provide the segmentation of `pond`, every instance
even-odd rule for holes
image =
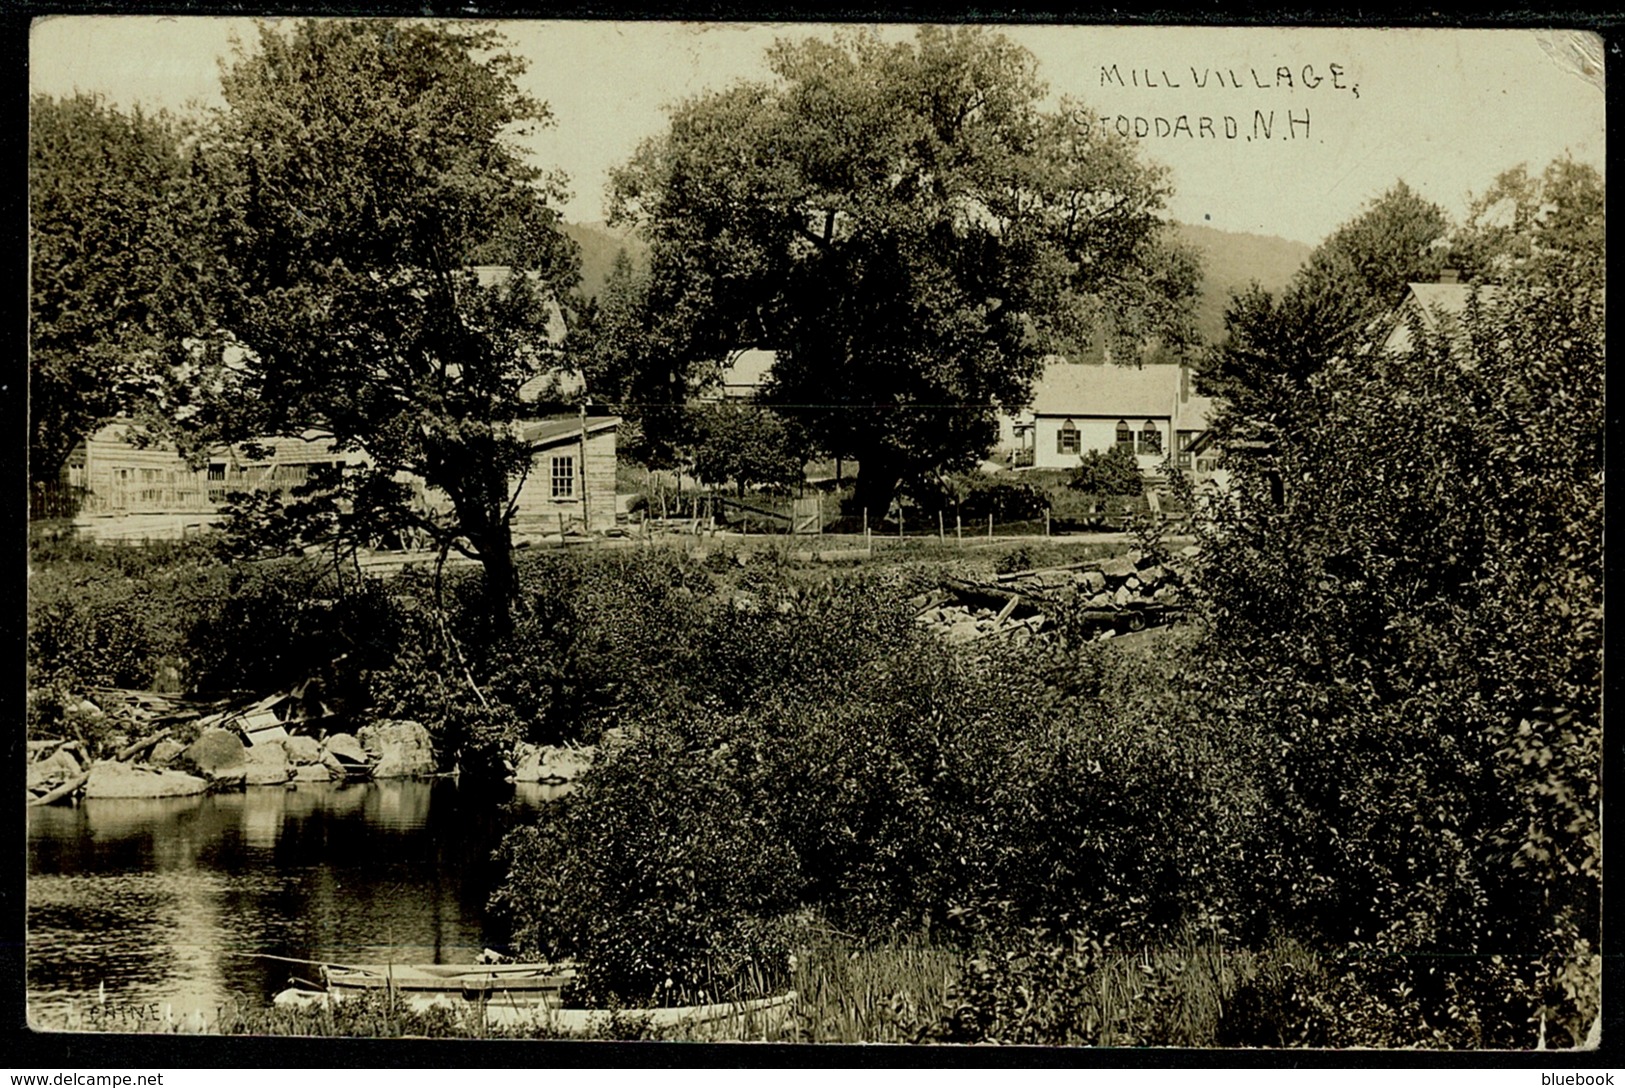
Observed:
[[[203,1013],[210,1020],[235,994],[262,1001],[286,985],[290,975],[317,979],[319,968],[292,960],[352,963],[465,962],[503,939],[487,922],[485,905],[501,874],[491,856],[505,829],[554,794],[545,787],[463,787],[451,779],[263,787],[191,798],[85,801],[78,805],[29,808],[26,977],[31,1022],[40,1028],[64,1025],[73,1017]]]

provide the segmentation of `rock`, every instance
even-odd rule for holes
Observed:
[[[388,720],[365,726],[359,731],[358,736],[370,759],[378,761],[373,773],[375,778],[407,777],[434,773],[436,768],[431,741],[427,731],[419,722]]]
[[[1104,592],[1093,595],[1086,603],[1086,607],[1097,609],[1114,607],[1114,601],[1111,595]]]
[[[1141,587],[1142,583],[1137,575],[1131,575],[1123,582],[1123,587],[1133,592],[1137,591]]]
[[[290,768],[283,742],[268,739],[247,748],[246,755],[245,785],[272,785],[284,783],[290,778]]]
[[[334,733],[325,740],[325,751],[341,760],[352,763],[367,763],[367,754],[361,743],[352,733]]]
[[[1162,585],[1157,587],[1153,595],[1154,601],[1165,603],[1177,598],[1177,592],[1172,586],[1166,585]]]
[[[1126,558],[1114,558],[1105,560],[1101,563],[1100,571],[1108,581],[1119,581],[1136,571],[1135,564]]]
[[[297,766],[290,781],[301,783],[310,782],[329,782],[333,780],[333,775],[329,768],[318,763]]]
[[[178,769],[197,775],[217,784],[240,784],[245,780],[246,764],[246,748],[236,733],[221,729],[207,729],[174,760]]]
[[[75,777],[82,773],[83,769],[72,753],[60,748],[46,759],[31,763],[27,770],[27,790],[35,792],[43,792]]]
[[[1092,594],[1097,593],[1104,589],[1106,585],[1106,577],[1100,570],[1087,570],[1080,573],[1078,581],[1085,591]]]
[[[172,770],[156,770],[139,765],[104,759],[92,765],[84,796],[88,799],[105,798],[152,798],[190,796],[204,793],[209,787],[209,782],[202,778]]]
[[[1124,559],[1131,565],[1137,567],[1145,557],[1145,553],[1139,549],[1131,549],[1125,553]]]
[[[288,761],[295,766],[313,765],[321,762],[322,751],[319,743],[313,738],[306,736],[290,736],[282,742]]]
[[[153,766],[165,767],[175,761],[185,750],[185,746],[170,738],[164,738],[155,744],[148,756],[147,762]]]
[[[1183,557],[1188,558],[1193,558],[1201,554],[1201,549],[1199,545],[1193,544],[1182,548],[1179,554]]]
[[[516,767],[514,778],[516,782],[533,783],[537,782],[560,783],[572,781],[590,768],[596,756],[596,749],[590,747],[578,748],[547,746],[534,747],[526,745],[528,751]]]
[[[323,749],[320,764],[330,772],[334,780],[344,780],[349,774],[346,764],[330,751]]]
[[[76,709],[78,713],[87,717],[95,719],[99,719],[105,717],[104,711],[95,703],[87,699],[80,701],[77,705]]]
[[[1148,587],[1154,587],[1163,581],[1167,573],[1164,567],[1160,565],[1151,565],[1140,570],[1137,575],[1139,582]]]
[[[1117,590],[1113,598],[1113,604],[1118,607],[1125,607],[1134,596],[1126,586],[1120,586]]]
[[[1159,565],[1159,561],[1156,555],[1147,553],[1148,554],[1141,554],[1135,561],[1135,566],[1142,570],[1150,567]]]

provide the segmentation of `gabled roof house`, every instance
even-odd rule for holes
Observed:
[[[1109,363],[1069,363],[1057,357],[1050,360],[1035,388],[1031,408],[1016,425],[1016,463],[1037,468],[1057,469],[1076,468],[1085,452],[1124,448],[1133,453],[1142,472],[1154,473],[1171,454],[1184,469],[1200,472],[1207,468],[1189,455],[1189,448],[1206,430],[1214,402],[1195,393],[1189,367],[1181,364],[1148,364],[1141,366],[1121,366]]]

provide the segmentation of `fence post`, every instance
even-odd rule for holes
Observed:
[[[1047,507],[1044,514],[1045,522],[1045,537],[1048,538],[1051,534],[1051,512]]]
[[[566,536],[565,521],[563,513],[561,509],[558,513],[559,528],[561,541],[561,547],[566,543],[565,534]]]
[[[904,514],[903,509],[899,504],[898,511],[898,531],[900,541],[904,535]]]
[[[994,516],[991,511],[988,516],[988,539],[991,540],[993,536],[993,526]]]
[[[939,543],[945,542],[944,517],[943,512],[939,510],[938,516],[939,524]]]
[[[956,543],[962,544],[963,537],[962,534],[962,517],[960,513],[956,512]]]

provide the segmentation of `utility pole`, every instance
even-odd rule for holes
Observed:
[[[587,469],[588,435],[587,426],[586,407],[584,403],[580,407],[580,447],[581,451],[579,475],[583,516],[583,530],[590,534],[590,508],[588,502]]]

